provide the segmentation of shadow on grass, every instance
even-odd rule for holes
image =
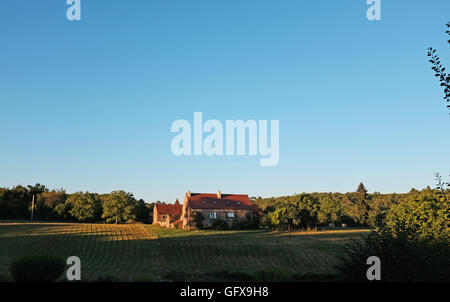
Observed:
[[[59,224],[33,223],[35,224],[0,225],[0,275],[8,276],[8,263],[15,257],[30,253],[48,253],[62,257],[77,256],[81,258],[83,280],[106,281],[157,281],[161,280],[176,281],[181,276],[188,281],[254,281],[334,281],[333,268],[337,255],[342,251],[341,245],[337,243],[342,234],[319,233],[306,236],[294,235],[288,236],[284,233],[275,233],[268,231],[196,231],[172,230],[142,225],[88,225],[67,223]],[[94,231],[83,231],[81,237],[79,233],[58,233],[58,228],[67,230],[83,226]],[[160,238],[142,238],[144,230],[149,231],[148,236],[155,235]],[[335,236],[338,240],[329,240]]]

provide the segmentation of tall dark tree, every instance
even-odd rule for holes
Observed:
[[[59,204],[64,204],[67,198],[67,195],[65,191],[61,189],[62,190],[53,190],[51,191],[47,190],[37,195],[37,197],[35,200],[35,217],[40,220],[49,220],[59,218],[57,214],[56,216],[54,210]]]
[[[153,209],[150,205],[146,204],[144,200],[143,199],[139,199],[137,202],[136,213],[136,220],[142,222],[147,223],[151,223],[150,218],[150,213],[151,215],[150,209]]]
[[[356,197],[355,208],[357,216],[356,218],[361,225],[367,225],[368,221],[368,217],[370,208],[370,203],[369,196],[365,187],[361,181],[356,191]]]

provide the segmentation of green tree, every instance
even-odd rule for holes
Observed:
[[[153,207],[151,207],[151,205],[144,203],[146,202],[142,199],[139,199],[137,202],[136,215],[136,220],[140,222],[147,223],[151,223],[150,218],[150,214],[153,209]]]
[[[384,195],[377,192],[371,195],[370,200],[371,200],[369,213],[368,214],[368,222],[367,222],[370,227],[376,227],[381,226],[384,224],[388,211],[392,205],[397,203],[398,197],[394,194],[386,194]],[[417,191],[412,190],[413,194]]]
[[[136,220],[136,211],[138,206],[137,202],[133,196],[133,194],[121,190],[119,191],[114,191],[108,194],[102,196],[103,204],[102,202],[103,209],[103,213],[101,217],[105,219],[107,223],[121,223]]]
[[[55,208],[53,210],[53,216],[58,220],[70,220],[73,218],[70,214],[70,210],[72,209],[72,205],[67,203],[62,203],[55,206]]]
[[[71,205],[71,209],[69,211],[70,215],[80,222],[91,222],[98,221],[101,215],[101,200],[94,194],[87,192],[77,192],[69,196],[66,202]]]
[[[341,222],[341,218],[343,214],[343,205],[341,200],[336,197],[331,195],[332,196],[326,196],[320,199],[320,207],[318,213],[318,217],[319,223],[337,223]]]
[[[358,223],[361,225],[367,225],[368,221],[368,216],[370,208],[369,199],[369,195],[367,194],[367,190],[363,184],[361,181],[356,191],[354,203],[351,212],[353,217],[356,221]]]
[[[319,203],[316,197],[309,194],[299,194],[301,195],[296,195],[285,198],[278,204],[276,204],[274,210],[269,212],[268,213],[270,224],[273,229],[284,230],[291,230],[315,227],[318,222],[317,216],[319,209]]]
[[[410,196],[404,201],[398,204],[392,206],[387,215],[386,220],[386,225],[393,233],[400,232],[404,232],[408,234],[412,237],[431,239],[439,239],[450,240],[450,192],[447,191],[443,194],[437,190],[428,188],[416,196]]]
[[[290,223],[287,215],[288,211],[286,207],[280,207],[269,213],[268,214],[269,219],[272,229],[285,230],[289,229],[290,227]]]
[[[62,190],[53,190],[51,191],[47,190],[37,195],[35,206],[35,217],[42,220],[48,220],[52,219],[57,218],[54,211],[55,207],[60,204],[64,204],[67,198],[67,195],[65,191],[61,189]]]

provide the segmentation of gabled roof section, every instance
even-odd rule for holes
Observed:
[[[227,210],[225,209],[236,210],[254,210],[253,206],[249,199],[248,195],[238,194],[220,194],[220,199],[217,193],[191,193],[191,197],[187,196],[188,201],[188,205],[193,209],[220,209]]]
[[[175,204],[155,204],[156,209],[159,215],[160,214],[180,215],[182,215],[182,204],[181,206],[179,202]]]

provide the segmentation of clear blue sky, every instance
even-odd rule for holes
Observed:
[[[439,84],[426,60],[427,46],[437,47],[444,63],[450,68],[450,53],[444,26],[450,19],[450,0],[422,1],[382,0],[382,21],[369,22],[366,18],[366,0],[314,1],[284,0],[135,0],[131,1],[82,0],[82,20],[70,22],[66,18],[66,0],[4,0],[0,5],[0,186],[41,183],[51,188],[63,188],[70,192],[85,190],[103,193],[118,189],[130,191],[149,202],[158,200],[172,202],[190,189],[194,192],[246,193],[252,196],[274,196],[316,191],[354,191],[361,180],[371,192],[404,192],[434,184],[434,172],[450,173],[450,120]],[[193,111],[201,111],[205,119],[280,120],[280,161],[276,167],[259,167],[259,157],[175,157],[170,150],[172,122],[177,119],[193,120]]]

